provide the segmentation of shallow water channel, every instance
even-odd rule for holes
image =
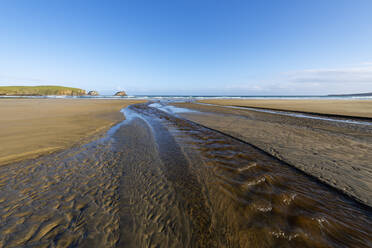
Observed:
[[[154,105],[139,104],[128,107],[124,112],[126,120],[112,129],[106,137],[85,145],[35,159],[0,167],[0,247],[189,247],[372,247],[372,214],[371,210],[250,145],[218,132],[214,131],[160,110]]]

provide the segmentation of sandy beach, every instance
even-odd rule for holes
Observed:
[[[189,103],[176,103],[175,105],[189,108],[176,109],[174,113],[168,103],[144,103],[131,105],[124,109],[125,120],[116,112],[131,101],[76,102],[65,100],[61,102],[36,100],[37,105],[49,103],[55,107],[54,119],[61,120],[79,116],[83,111],[74,109],[79,106],[90,116],[87,121],[97,118],[97,123],[111,125],[119,120],[124,120],[97,139],[87,139],[79,144],[34,158],[6,164],[0,167],[0,247],[142,247],[367,247],[371,247],[372,239],[369,229],[372,224],[371,210],[360,202],[368,203],[369,192],[368,184],[370,168],[366,161],[370,161],[371,130],[351,125],[322,123],[318,120],[310,120],[237,109],[233,109]],[[343,184],[347,186],[349,197],[335,188]],[[26,118],[28,111],[23,111],[18,117]],[[37,126],[33,126],[33,132],[43,132]],[[328,176],[336,180],[333,189],[331,180],[327,181]],[[26,100],[17,100],[24,109]],[[49,119],[50,127],[58,124]],[[40,116],[47,117],[46,112]]]
[[[282,100],[270,99],[246,99],[242,100],[236,99],[210,99],[204,100],[197,101],[201,103],[206,103],[219,105],[232,106],[239,106],[263,108],[279,110],[295,111],[311,113],[316,113],[328,115],[335,115],[357,117],[361,117],[372,118],[372,100],[323,100],[319,99],[309,100],[305,99],[297,100],[280,99]]]
[[[86,138],[102,133],[114,124],[124,119],[124,115],[119,111],[130,104],[141,102],[141,101],[120,100],[82,99],[0,99],[0,165],[22,159],[34,157],[43,154],[66,148],[81,141]]]

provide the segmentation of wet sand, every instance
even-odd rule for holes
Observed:
[[[126,120],[112,129],[105,137],[82,146],[75,146],[64,151],[0,167],[0,247],[301,247],[371,247],[372,241],[370,230],[372,223],[372,211],[359,203],[248,144],[231,137],[143,104],[131,106],[125,110]]]
[[[336,115],[356,117],[361,117],[372,118],[372,100],[324,100],[320,99],[308,100],[290,100],[284,99],[278,100],[264,99],[266,100],[256,99],[249,100],[227,99],[216,99],[212,100],[208,99],[209,100],[201,100],[197,102],[206,103],[219,105],[226,106],[241,106],[250,107],[265,108],[279,110],[295,111],[311,113],[317,113],[329,115]]]
[[[349,119],[337,119],[337,121],[330,121],[322,119],[305,118],[257,111],[243,108],[237,109],[191,103],[180,103],[175,105],[201,111],[201,113],[186,113],[181,116],[195,122],[238,138],[263,150],[275,157],[328,184],[366,204],[372,207],[372,125],[365,125],[354,123],[342,122]]]
[[[103,132],[119,121],[123,120],[123,116],[119,110],[131,104],[141,102],[139,101],[124,100],[62,99],[0,99],[0,165],[27,158],[38,156],[42,154],[53,152],[57,150],[64,149],[90,136],[99,134]]]

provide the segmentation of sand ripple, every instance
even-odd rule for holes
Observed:
[[[114,246],[118,239],[118,232],[119,224],[113,220],[118,220],[117,186],[119,182],[118,168],[115,163],[112,163],[113,157],[110,150],[111,143],[97,144],[72,149],[64,152],[34,160],[3,167],[0,168],[0,181],[5,182],[1,189],[0,214],[1,218],[0,229],[0,240],[5,247],[13,247],[51,244],[56,247],[68,247],[72,245],[88,245],[90,240],[94,240],[94,244],[107,247]],[[116,198],[116,202],[112,200]]]

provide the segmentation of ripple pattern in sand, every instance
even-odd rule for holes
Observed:
[[[168,127],[191,161],[190,166],[199,179],[199,183],[203,186],[203,197],[211,215],[210,236],[219,241],[217,247],[372,247],[372,236],[370,230],[372,223],[371,213],[369,209],[329,187],[307,176],[286,164],[259,150],[245,143],[223,134],[182,119],[152,110],[141,109],[142,112],[150,116],[152,111],[163,120],[163,124]]]
[[[49,247],[69,247],[73,246],[88,247],[113,247],[117,242],[119,237],[118,196],[118,188],[120,177],[115,160],[119,158],[113,154],[110,142],[106,143],[93,143],[84,147],[74,148],[61,153],[42,157],[38,159],[0,167],[0,247],[44,246]]]

